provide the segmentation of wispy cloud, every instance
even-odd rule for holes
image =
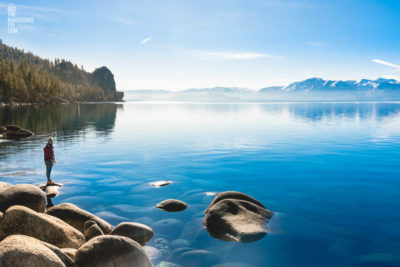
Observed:
[[[267,58],[272,58],[273,56],[269,54],[252,52],[202,52],[200,56],[211,59],[215,59],[234,60],[249,60]]]
[[[373,59],[372,62],[383,65],[390,67],[395,68],[395,69],[400,71],[400,65],[398,65],[385,61],[377,59]]]
[[[117,21],[119,23],[127,25],[132,25],[136,23],[132,20],[128,18],[124,17],[121,17],[119,16],[114,18],[116,22]]]
[[[139,43],[142,45],[143,45],[149,42],[152,38],[151,36],[150,36],[146,38]]]

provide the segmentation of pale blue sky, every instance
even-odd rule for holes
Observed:
[[[46,58],[63,58],[68,59],[90,71],[97,67],[105,65],[114,73],[119,90],[143,89],[166,89],[175,90],[219,86],[232,86],[256,89],[273,85],[281,85],[315,76],[327,79],[353,79],[387,77],[400,78],[400,1],[394,0],[195,0],[79,1],[36,1],[0,2],[0,37],[4,43],[20,48]],[[16,17],[33,17],[34,24],[17,24],[18,34],[9,34],[7,27],[7,8],[10,3],[16,5]]]

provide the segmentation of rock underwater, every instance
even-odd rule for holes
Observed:
[[[30,131],[17,126],[12,125],[8,125],[7,127],[6,125],[6,130],[7,138],[20,138],[29,137],[34,135],[34,133]]]
[[[164,210],[168,212],[176,212],[184,210],[187,208],[188,204],[182,201],[174,199],[168,199],[161,202],[156,205],[156,208]]]

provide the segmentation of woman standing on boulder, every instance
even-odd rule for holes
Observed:
[[[49,137],[46,145],[44,148],[44,159],[46,167],[47,185],[54,184],[54,182],[50,179],[50,175],[52,168],[52,167],[56,161],[55,160],[53,146],[53,141],[52,137]]]

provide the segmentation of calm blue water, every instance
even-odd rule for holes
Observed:
[[[35,131],[37,135],[31,139],[15,141],[0,140],[0,182],[40,184],[45,181],[45,169],[42,150],[48,135],[55,136],[55,152],[57,161],[52,174],[55,181],[64,183],[61,195],[54,199],[54,203],[71,202],[100,216],[115,225],[123,221],[138,221],[153,227],[156,234],[148,245],[157,248],[159,253],[153,254],[155,265],[164,260],[189,266],[186,262],[179,262],[179,254],[175,249],[184,246],[217,252],[226,263],[245,263],[251,266],[400,266],[400,103],[248,103],[232,104],[156,103],[129,102],[124,104],[100,104],[6,108],[0,109],[0,124],[17,124]],[[212,192],[237,190],[255,197],[276,214],[268,226],[269,235],[257,242],[246,244],[220,241],[210,237],[202,225],[203,211],[213,198]],[[191,206],[181,213],[167,213],[153,208],[157,203],[168,198],[182,199]],[[173,184],[162,188],[152,188],[148,183],[158,180],[172,180]],[[201,266],[212,266],[214,261],[203,261]]]

